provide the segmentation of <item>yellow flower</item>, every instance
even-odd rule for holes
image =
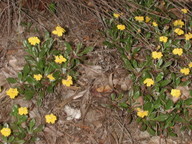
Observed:
[[[57,117],[53,114],[52,113],[50,114],[45,116],[46,121],[47,123],[51,123],[54,124],[57,119]]]
[[[192,62],[191,62],[188,64],[189,68],[192,68]]]
[[[11,133],[11,129],[9,128],[2,128],[1,130],[1,134],[6,137],[8,137]]]
[[[117,24],[117,29],[121,30],[125,30],[125,25],[119,24],[118,26]]]
[[[68,87],[72,85],[73,84],[72,77],[68,75],[66,80],[63,79],[62,82],[62,84]]]
[[[57,55],[59,56],[55,56],[55,62],[60,64],[67,61],[66,58],[65,58],[61,55]]]
[[[28,114],[28,110],[27,107],[20,107],[18,110],[19,115],[27,115]]]
[[[42,75],[40,74],[34,74],[33,77],[38,81],[40,81],[42,79]]]
[[[32,37],[28,38],[28,40],[31,45],[35,45],[40,43],[40,41],[38,37]]]
[[[159,59],[163,56],[162,52],[153,51],[152,53],[152,57],[155,59]]]
[[[188,11],[188,9],[181,9],[181,10],[185,15]]]
[[[54,81],[55,79],[52,74],[50,74],[46,76],[48,77],[50,81]]]
[[[64,32],[65,34],[66,30],[65,29],[59,26],[58,26],[55,28],[56,29],[52,31],[52,33],[60,37],[63,35]]]
[[[139,108],[137,108],[137,116],[140,116],[138,117],[145,118],[143,117],[148,116],[148,111],[144,111]]]
[[[184,23],[183,21],[179,19],[180,20],[175,20],[173,23],[174,26],[178,26],[181,27],[185,24]]]
[[[118,13],[113,13],[113,15],[115,18],[119,18],[120,16],[120,14]]]
[[[176,33],[179,35],[185,34],[184,33],[184,31],[182,30],[183,29],[177,28],[173,31]]]
[[[187,33],[189,34],[185,34],[185,39],[188,40],[192,39],[192,33]]]
[[[174,48],[172,52],[174,55],[178,55],[181,56],[183,53],[183,49],[181,48],[176,48],[175,49]]]
[[[152,19],[150,17],[146,16],[145,18],[145,22],[147,23]]]
[[[181,96],[181,91],[178,89],[173,89],[172,88],[171,93],[172,96],[177,98]]]
[[[6,91],[6,94],[12,99],[14,99],[19,93],[17,89],[18,88],[10,88],[10,89]]]
[[[168,39],[168,37],[164,36],[160,36],[162,37],[159,37],[160,42],[162,42],[166,43]]]
[[[184,75],[188,75],[190,73],[190,69],[188,68],[183,68],[179,70],[181,71],[180,72],[184,74]]]
[[[135,16],[135,20],[139,22],[143,22],[144,21],[144,17],[142,16]]]
[[[156,22],[152,22],[152,24],[154,27],[158,27],[158,24]]]
[[[154,83],[153,79],[149,78],[146,78],[143,83],[146,84],[147,87],[149,87],[153,85],[154,85]]]

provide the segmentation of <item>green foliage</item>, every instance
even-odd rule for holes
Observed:
[[[85,47],[81,44],[78,44],[75,49],[70,43],[64,41],[60,41],[58,42],[51,37],[47,31],[45,35],[44,41],[39,44],[34,46],[29,43],[28,40],[24,40],[23,44],[27,53],[25,57],[26,63],[22,71],[18,73],[18,77],[16,78],[7,78],[7,81],[11,84],[12,84],[16,83],[20,85],[19,88],[19,93],[24,96],[26,100],[31,100],[32,98],[36,98],[39,105],[42,101],[44,97],[45,96],[49,93],[50,93],[54,92],[54,88],[60,83],[62,79],[66,79],[67,75],[71,75],[74,79],[77,75],[77,74],[76,70],[78,65],[83,62],[86,58],[86,55],[93,50],[93,47]],[[55,56],[59,56],[57,55],[62,55],[65,59],[66,57],[66,62],[64,62],[60,64],[55,62]],[[63,44],[65,48],[61,50],[54,48],[57,44]],[[35,79],[34,75],[37,75],[35,74],[40,74],[43,78],[39,80]],[[54,80],[50,80],[47,76],[51,74],[56,79]]]
[[[44,127],[43,125],[38,125],[37,127],[35,119],[31,119],[27,116],[29,115],[20,115],[18,112],[18,105],[14,105],[12,108],[11,117],[12,115],[13,122],[9,124],[4,124],[4,127],[7,127],[11,129],[11,136],[8,137],[2,136],[3,143],[12,144],[20,144],[29,143],[33,143],[38,140],[37,134],[42,131]]]
[[[183,97],[183,90],[181,90],[181,94],[178,99],[171,95],[171,90],[180,87],[184,88],[186,87],[192,87],[191,74],[185,75],[180,72],[180,69],[184,67],[188,67],[188,64],[192,61],[191,56],[191,41],[187,40],[183,37],[178,36],[174,31],[176,27],[172,23],[179,18],[169,11],[170,8],[174,8],[173,4],[168,2],[164,3],[151,0],[149,1],[130,1],[131,5],[125,6],[126,9],[132,9],[128,17],[126,14],[117,18],[113,18],[109,20],[105,20],[109,28],[106,32],[106,41],[103,43],[109,48],[117,48],[120,54],[125,67],[130,75],[133,82],[133,87],[128,93],[130,99],[126,99],[122,97],[123,101],[116,101],[120,96],[116,97],[112,94],[112,100],[118,103],[118,106],[129,111],[135,111],[137,114],[137,122],[142,124],[141,130],[147,130],[152,135],[177,136],[174,132],[174,126],[178,124],[181,125],[181,129],[191,129],[190,125],[192,125],[191,111],[192,107],[192,96]],[[191,26],[190,22],[192,17],[187,14],[184,18],[186,34],[191,30]],[[163,56],[157,60],[152,57],[152,51],[162,52]],[[148,87],[143,83],[146,78],[150,78],[155,81],[152,86]],[[182,48],[183,52],[182,56],[172,54],[174,48]],[[165,43],[159,41],[160,36],[168,36],[168,41]],[[138,108],[142,109],[141,113],[149,112],[143,117],[139,116],[137,108]],[[135,16],[141,16],[145,19],[141,22],[135,21]],[[119,30],[116,26],[120,24],[125,25],[125,30]],[[143,97],[143,103],[139,102],[140,105],[138,106],[138,98]],[[146,16],[150,17],[150,21],[146,22]],[[153,26],[153,22],[157,22],[158,27]],[[135,5],[137,9],[130,7]]]

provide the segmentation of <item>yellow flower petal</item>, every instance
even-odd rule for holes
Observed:
[[[125,30],[125,25],[119,24],[118,26],[117,24],[117,29],[121,30]]]
[[[35,45],[40,43],[40,41],[38,37],[32,37],[28,38],[28,40],[31,45]]]
[[[28,114],[28,110],[27,107],[20,107],[18,110],[19,115],[27,115]]]
[[[10,89],[6,91],[6,94],[12,99],[14,99],[19,93],[17,89],[18,88],[10,88]]]
[[[46,115],[45,118],[47,123],[49,123],[54,124],[57,119],[57,117],[53,114],[48,114],[50,115]]]
[[[8,137],[11,133],[11,129],[9,128],[2,128],[1,130],[1,134],[6,137]]]

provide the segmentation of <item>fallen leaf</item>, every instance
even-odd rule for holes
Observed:
[[[104,93],[111,92],[114,90],[108,85],[104,86],[102,86],[97,88],[96,91],[100,93]]]

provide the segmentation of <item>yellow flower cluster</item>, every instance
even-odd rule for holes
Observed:
[[[54,81],[55,79],[53,76],[53,74],[49,74],[48,76],[47,74],[47,79],[48,77],[50,81]]]
[[[144,17],[142,16],[135,16],[135,20],[139,22],[143,22],[144,21]]]
[[[188,34],[185,34],[185,39],[188,40],[192,39],[192,33],[189,32]]]
[[[183,53],[183,49],[181,48],[176,48],[175,49],[174,48],[172,52],[174,55],[178,55],[181,56]]]
[[[181,29],[179,28],[177,28],[173,31],[179,35],[183,35],[184,33],[185,32]]]
[[[164,36],[160,36],[159,39],[160,42],[162,42],[166,43],[168,39],[168,37]]]
[[[148,111],[144,111],[139,108],[137,108],[137,116],[140,116],[138,117],[145,118],[143,117],[148,116]]]
[[[28,110],[27,107],[20,107],[18,110],[19,115],[27,115],[28,114]]]
[[[154,27],[158,27],[158,24],[156,22],[152,22],[152,24]]]
[[[66,80],[64,79],[62,80],[62,84],[68,87],[72,85],[73,84],[72,77],[68,75]]]
[[[17,89],[18,88],[10,88],[10,89],[6,91],[6,94],[12,99],[14,99],[19,93]]]
[[[62,64],[62,63],[67,61],[66,58],[65,58],[61,55],[57,55],[59,56],[55,56],[55,62],[61,64]]]
[[[192,62],[191,62],[188,64],[189,68],[192,68]]]
[[[56,29],[52,31],[52,33],[60,37],[63,35],[64,32],[65,34],[66,30],[65,29],[59,26],[58,26],[55,28]]]
[[[53,114],[52,113],[50,114],[45,116],[46,122],[49,123],[54,124],[57,119],[57,117]]]
[[[42,75],[40,74],[34,74],[33,76],[35,80],[36,78],[36,81],[40,81],[42,79]]]
[[[172,96],[177,98],[181,96],[181,91],[178,89],[173,89],[172,88],[171,93]]]
[[[152,19],[150,17],[146,16],[145,18],[145,22],[147,23]]]
[[[137,16],[136,15],[135,20],[139,22],[143,22],[144,21],[144,17],[142,16]]]
[[[180,72],[184,74],[184,75],[188,75],[190,73],[190,69],[188,68],[183,68],[179,70],[181,71]]]
[[[119,18],[120,16],[120,14],[118,13],[113,13],[113,15],[115,18]]]
[[[8,137],[11,133],[11,129],[9,128],[2,128],[1,130],[1,134],[6,137]]]
[[[188,13],[188,9],[181,9],[181,10],[184,14]]]
[[[154,80],[150,78],[146,78],[143,83],[146,84],[147,87],[149,87],[153,85],[154,85]]]
[[[32,45],[35,45],[40,43],[40,41],[38,37],[32,37],[28,38],[28,42]]]
[[[159,59],[163,56],[162,52],[153,51],[152,53],[152,57],[155,59]]]
[[[184,23],[180,18],[179,20],[175,20],[173,23],[174,27],[175,26],[183,27]]]
[[[118,26],[117,24],[117,29],[121,30],[125,30],[126,26],[125,28],[125,25],[119,24]]]

